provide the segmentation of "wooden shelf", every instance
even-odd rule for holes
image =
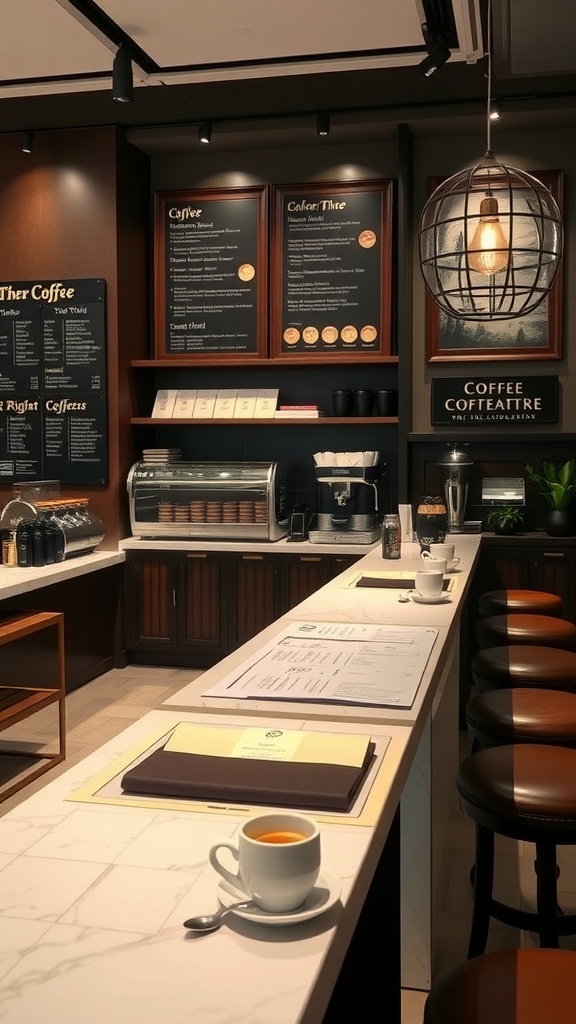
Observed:
[[[312,358],[308,355],[264,359],[252,358],[242,358],[242,362],[236,362],[232,359],[227,360],[221,356],[217,357],[185,358],[186,357],[150,359],[146,360],[138,359],[129,361],[132,368],[165,369],[170,368],[179,369],[200,369],[204,367],[217,368],[232,368],[255,367],[266,368],[273,367],[304,366],[311,368],[315,366],[325,370],[327,365],[342,366],[352,363],[358,366],[365,365],[396,365],[399,361],[398,355],[383,356],[353,353],[343,355],[338,358]]]
[[[348,426],[363,425],[375,425],[398,424],[398,417],[380,417],[376,416],[364,417],[334,417],[325,416],[316,418],[256,418],[242,419],[232,418],[216,419],[210,418],[206,419],[194,418],[187,419],[167,418],[133,417],[130,421],[132,425],[151,426],[192,425],[233,425],[254,426],[263,425],[267,426],[296,425],[318,426],[323,425],[344,425]]]
[[[59,612],[16,612],[0,616],[0,646],[2,650],[2,679],[0,683],[0,732],[13,726],[45,708],[57,704],[58,732],[55,753],[34,752],[34,742],[11,741],[6,749],[0,749],[0,802],[65,759],[65,690],[63,614]],[[56,674],[53,686],[46,685],[44,671],[38,672],[38,665],[47,666],[47,644],[56,658]],[[36,635],[48,628],[55,630],[54,640]],[[31,679],[42,678],[43,685],[35,685],[26,679],[27,673]],[[27,654],[31,660],[27,667]],[[15,683],[4,681],[13,678]]]

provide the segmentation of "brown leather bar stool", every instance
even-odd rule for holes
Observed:
[[[570,950],[531,948],[496,951],[482,955],[459,965],[433,986],[426,1000],[423,1019],[425,1024],[549,1024],[574,1024],[576,1017],[574,1010],[574,980],[576,969],[576,952]]]
[[[471,754],[460,763],[457,784],[463,809],[476,825],[476,841],[473,913],[468,958],[478,956],[485,951],[491,917],[514,927],[538,932],[541,946],[559,947],[559,935],[575,934],[576,930],[576,915],[558,913],[556,845],[576,845],[576,750],[542,743],[519,743],[490,747]],[[536,914],[511,907],[493,899],[494,853],[494,834],[534,844],[536,848]]]
[[[576,694],[549,689],[527,688],[504,688],[477,694],[467,701],[465,715],[468,729],[474,740],[475,748],[523,742],[534,743],[546,743],[554,745],[576,747]]]
[[[526,589],[502,589],[483,593],[478,600],[478,612],[482,617],[512,613],[562,615],[562,601],[560,597],[551,593]]]
[[[473,657],[471,663],[471,673],[474,684],[482,692],[490,690],[520,686],[525,688],[532,687],[553,689],[576,693],[576,652],[566,649],[534,645],[513,644],[479,650]]]
[[[489,616],[478,620],[476,627],[476,635],[480,648],[493,647],[518,643],[545,646],[571,648],[576,645],[576,625],[563,618],[546,615],[518,613],[511,613],[503,615]]]

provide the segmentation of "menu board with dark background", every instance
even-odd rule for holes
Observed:
[[[272,333],[273,354],[277,356],[331,359],[335,361],[354,360],[364,355],[390,355],[391,313],[391,181],[354,183],[331,183],[276,187],[274,191],[274,215]]]
[[[157,193],[155,199],[155,330],[157,356],[198,357],[210,358],[222,353],[228,358],[253,358],[266,355],[267,278],[266,187],[196,191]]]
[[[0,282],[0,482],[40,479],[58,479],[63,483],[83,485],[107,484],[107,427],[105,305],[105,282],[99,278],[61,281]]]

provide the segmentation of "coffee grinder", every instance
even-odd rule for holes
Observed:
[[[309,541],[316,543],[348,543],[371,544],[380,538],[380,528],[378,514],[378,496],[377,481],[382,477],[384,465],[365,466],[323,465],[314,467],[317,484],[317,517],[316,528],[309,531]]]
[[[468,491],[470,471],[473,464],[464,449],[465,445],[449,444],[448,450],[438,464],[443,480],[446,505],[448,516],[448,531],[452,533],[462,532],[464,520]]]

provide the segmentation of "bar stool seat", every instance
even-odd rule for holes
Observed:
[[[474,654],[471,663],[472,680],[480,691],[494,690],[503,687],[532,687],[553,689],[576,693],[576,652],[567,649],[525,644],[515,644],[483,649]]]
[[[576,694],[547,689],[527,688],[503,688],[478,694],[468,700],[465,713],[467,726],[476,743],[483,747],[521,742],[544,743],[555,745],[576,747]]]
[[[538,932],[541,946],[559,947],[559,935],[575,934],[576,930],[576,915],[558,913],[556,845],[576,845],[576,749],[545,744],[519,743],[485,748],[471,754],[460,763],[457,784],[464,812],[475,822],[476,836],[473,913],[468,958],[480,955],[485,951],[491,917],[514,927]],[[494,834],[536,844],[536,913],[522,911],[493,899],[494,850]]]
[[[518,613],[511,613],[503,615],[489,616],[479,620],[476,625],[477,640],[481,648],[519,643],[558,647],[572,648],[576,643],[576,626],[571,622],[562,618],[546,615]]]
[[[574,980],[576,969],[576,952],[569,950],[530,948],[495,951],[475,958],[460,965],[435,984],[427,997],[424,1012],[424,1024],[545,1024],[574,1024]]]
[[[523,589],[502,589],[483,593],[478,600],[478,611],[481,616],[499,615],[509,613],[518,613],[560,615],[562,611],[562,601],[560,597],[554,594],[535,590]]]

